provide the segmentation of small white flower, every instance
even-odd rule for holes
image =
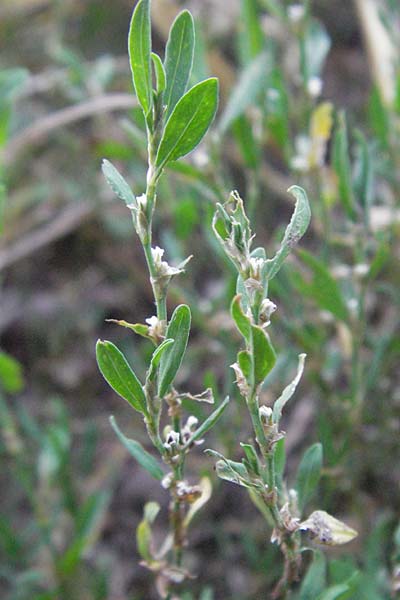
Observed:
[[[271,408],[264,405],[259,408],[259,414],[262,421],[263,422],[267,424],[270,420],[272,416],[273,412]]]
[[[293,24],[298,22],[304,17],[305,13],[304,6],[300,4],[294,4],[289,6],[287,10],[288,12],[288,16],[290,20]]]
[[[169,489],[172,483],[173,479],[173,473],[171,472],[164,476],[161,482],[161,486],[165,489]]]
[[[321,78],[317,77],[311,77],[307,82],[307,90],[309,94],[312,98],[316,98],[320,96],[322,91],[323,86],[323,82]]]

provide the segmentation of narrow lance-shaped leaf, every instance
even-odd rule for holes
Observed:
[[[202,438],[204,434],[208,432],[215,424],[219,419],[224,411],[229,402],[229,395],[224,400],[209,416],[200,426],[193,434],[183,448],[188,448],[197,440]]]
[[[137,4],[133,13],[130,26],[128,41],[130,63],[136,94],[146,116],[149,112],[152,106],[151,54],[150,0],[140,0]]]
[[[251,338],[251,322],[249,318],[243,311],[241,304],[241,295],[239,294],[234,297],[231,306],[231,314],[233,318],[238,329],[247,342],[249,342]]]
[[[325,555],[320,551],[316,550],[314,552],[313,560],[303,580],[300,590],[300,595],[299,600],[315,600],[324,589],[326,589],[326,575],[327,567]]]
[[[304,353],[299,355],[299,359],[297,373],[295,377],[292,381],[283,391],[281,395],[274,404],[273,409],[273,419],[274,423],[279,423],[282,413],[283,408],[290,399],[294,393],[301,378],[303,372],[306,355]]]
[[[159,463],[150,453],[146,451],[140,443],[134,440],[127,438],[120,430],[113,416],[110,416],[110,423],[121,442],[138,463],[157,480],[163,479],[164,473]]]
[[[168,120],[161,140],[156,159],[156,166],[159,172],[168,162],[176,160],[192,151],[199,143],[207,131],[214,118],[218,103],[218,82],[216,78],[209,78],[191,88],[178,102]]]
[[[168,118],[178,101],[184,95],[189,80],[193,62],[195,35],[194,24],[192,16],[189,11],[183,10],[177,17],[171,27],[166,47],[165,63],[166,81],[166,88],[164,96],[164,103],[167,107],[166,112],[166,118]]]
[[[174,343],[174,339],[165,339],[154,351],[151,359],[150,366],[148,371],[147,378],[151,381],[155,379],[157,366],[159,365],[162,356],[165,351],[169,347]]]
[[[129,365],[126,359],[119,349],[111,342],[98,340],[96,347],[96,357],[99,368],[103,376],[109,385],[136,410],[143,413],[147,412],[145,395],[141,384],[137,377]]]
[[[131,205],[136,206],[136,199],[129,185],[124,178],[114,166],[111,162],[106,159],[104,159],[102,163],[102,168],[103,174],[107,182],[112,190],[118,197],[124,201],[127,206]]]
[[[189,307],[185,305],[180,305],[175,309],[168,326],[166,334],[166,338],[175,340],[173,344],[164,352],[161,358],[159,366],[158,391],[159,396],[162,397],[167,393],[169,387],[173,381],[181,364],[185,353],[189,335],[191,319],[191,315]]]
[[[258,385],[262,383],[275,364],[276,360],[276,355],[268,336],[261,327],[253,325],[251,328],[252,336],[252,350],[253,364],[254,384]]]
[[[323,454],[322,446],[319,442],[309,447],[304,454],[300,463],[297,474],[296,487],[298,494],[298,502],[300,511],[302,511],[305,505],[314,493],[320,479],[322,466]]]
[[[156,53],[152,52],[151,57],[153,64],[156,77],[156,90],[158,94],[162,94],[166,87],[166,76],[164,68],[160,57]]]
[[[340,200],[346,213],[349,218],[354,219],[355,215],[354,204],[354,197],[351,178],[351,168],[348,143],[348,138],[345,112],[340,112],[338,119],[338,125],[334,136],[333,151],[333,163],[339,182],[339,194]]]
[[[295,209],[290,222],[286,229],[284,236],[279,249],[275,256],[266,262],[265,275],[267,279],[272,279],[278,272],[287,256],[305,233],[309,225],[311,217],[311,212],[307,196],[304,190],[300,187],[295,185],[290,187],[288,191],[296,198],[296,202]]]
[[[268,75],[271,68],[271,61],[266,53],[262,52],[247,66],[240,76],[232,91],[229,99],[220,121],[219,125],[219,129],[223,134],[235,120],[244,113],[248,106],[252,104],[267,85]]]

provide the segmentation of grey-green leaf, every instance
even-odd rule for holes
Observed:
[[[172,345],[174,341],[173,339],[166,339],[154,350],[151,360],[150,365],[147,376],[148,380],[152,381],[155,379],[157,366],[159,365],[162,356],[166,349]]]
[[[104,341],[98,340],[96,347],[96,357],[99,368],[103,376],[108,383],[114,390],[118,394],[128,402],[133,408],[142,413],[147,412],[145,395],[141,384],[122,353],[115,345],[108,341]]]
[[[102,171],[105,178],[107,182],[112,190],[118,197],[124,201],[127,206],[131,205],[136,206],[136,199],[129,185],[124,178],[114,166],[111,162],[106,159],[103,159],[102,166]]]
[[[290,399],[294,393],[301,378],[303,372],[306,355],[304,353],[299,355],[299,359],[297,372],[295,378],[291,382],[283,391],[281,395],[275,402],[273,408],[273,419],[274,423],[279,423],[283,409],[286,404]]]
[[[218,421],[225,409],[229,402],[229,395],[223,401],[200,426],[193,434],[185,445],[185,449],[189,447],[197,440],[202,438],[204,434],[208,432],[214,425]]]
[[[120,430],[113,416],[110,416],[110,423],[121,442],[138,463],[156,479],[159,480],[163,479],[164,473],[160,465],[158,462],[150,453],[146,451],[140,443],[134,440],[127,438]]]
[[[301,512],[306,504],[310,499],[315,491],[320,479],[323,459],[323,451],[321,443],[315,443],[307,449],[302,458],[297,472],[296,489],[298,493],[298,501],[300,512]]]
[[[316,549],[314,552],[313,560],[303,580],[300,590],[299,600],[315,600],[326,588],[326,574],[327,568],[326,559],[323,553]]]
[[[159,172],[169,162],[184,156],[193,150],[199,143],[207,131],[214,118],[218,103],[218,82],[216,78],[209,78],[191,88],[178,102],[168,120],[161,140],[156,159],[156,166]]]
[[[190,308],[186,305],[179,305],[175,310],[168,325],[166,334],[166,338],[175,340],[173,344],[165,350],[161,358],[159,366],[158,391],[159,396],[162,397],[167,393],[169,387],[173,381],[180,366],[186,349],[190,329],[191,317]]]
[[[167,107],[166,112],[166,118],[168,118],[175,106],[186,90],[192,68],[194,51],[195,35],[194,24],[192,16],[189,11],[183,10],[176,18],[171,27],[166,47],[165,63],[166,81],[166,88],[164,96],[164,103]]]
[[[310,207],[306,193],[301,187],[295,185],[290,187],[288,191],[296,198],[296,205],[290,222],[287,227],[279,249],[275,256],[271,259],[267,260],[266,264],[265,275],[267,279],[271,279],[277,274],[286,258],[292,249],[299,241],[306,231],[309,225],[311,217],[311,212]]]
[[[252,105],[265,87],[266,87],[269,73],[271,69],[271,61],[266,53],[262,52],[247,66],[240,76],[238,81],[234,87],[221,118],[219,125],[219,129],[223,134],[236,119],[244,113],[248,106]]]
[[[233,318],[238,329],[247,342],[249,342],[251,338],[251,322],[249,318],[243,311],[241,304],[241,295],[237,294],[234,298],[231,305],[231,314]]]
[[[136,94],[146,116],[149,112],[152,106],[152,90],[151,67],[151,39],[150,16],[150,0],[140,0],[137,4],[133,13],[130,26],[128,41],[130,63]]]

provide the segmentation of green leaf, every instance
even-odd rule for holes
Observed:
[[[155,380],[157,366],[159,365],[162,356],[165,351],[169,347],[174,343],[174,339],[165,339],[155,350],[152,356],[150,366],[148,372],[147,379],[151,381]]]
[[[162,62],[160,57],[155,53],[151,51],[151,57],[153,64],[155,72],[156,78],[156,89],[158,94],[162,94],[166,87],[166,76]]]
[[[262,51],[264,43],[264,35],[261,24],[261,15],[257,0],[241,0],[241,27],[239,37],[239,46],[242,64],[247,64]]]
[[[301,259],[313,272],[313,279],[310,284],[303,282],[298,285],[300,291],[306,295],[310,296],[317,302],[318,307],[331,313],[340,320],[346,322],[349,318],[347,306],[343,298],[339,285],[330,273],[323,262],[302,248],[298,253]]]
[[[146,117],[152,107],[152,90],[151,67],[151,43],[150,8],[150,0],[139,0],[136,6],[131,19],[128,41],[130,63],[133,79],[135,89],[138,100],[143,110]]]
[[[156,166],[159,171],[169,162],[184,156],[193,150],[199,143],[207,131],[214,118],[218,103],[218,82],[216,78],[209,78],[191,88],[178,102],[168,120],[161,140],[156,159]]]
[[[134,408],[138,411],[146,414],[147,410],[145,395],[141,384],[134,372],[133,372],[126,359],[119,349],[111,342],[98,340],[96,347],[96,357],[99,368],[103,376],[108,383],[114,390],[118,394],[123,398]]]
[[[351,167],[349,153],[347,128],[345,114],[344,112],[340,112],[338,118],[338,125],[335,132],[333,146],[333,165],[339,181],[339,198],[348,217],[354,220],[355,215],[354,204],[354,197],[351,179]]]
[[[291,251],[305,233],[309,225],[311,217],[311,212],[310,207],[306,193],[300,186],[291,186],[288,191],[296,198],[295,208],[290,222],[287,227],[279,249],[275,256],[266,262],[265,275],[267,279],[272,279],[279,271],[284,261]]]
[[[151,528],[149,522],[144,518],[139,524],[136,530],[136,538],[137,548],[140,556],[148,563],[152,563],[152,556],[150,547],[151,543]]]
[[[256,475],[259,475],[259,462],[256,450],[251,444],[240,443],[246,457],[244,460],[244,464],[249,471],[249,467]]]
[[[0,351],[0,389],[3,388],[7,392],[12,394],[20,392],[24,386],[23,374],[21,365],[17,360],[7,353]]]
[[[295,377],[292,381],[283,391],[281,395],[275,402],[273,408],[273,419],[274,423],[279,423],[282,413],[283,408],[290,399],[294,393],[301,378],[304,369],[304,365],[306,354],[299,354],[299,359],[297,373]]]
[[[58,564],[58,569],[66,576],[71,575],[82,560],[82,556],[89,548],[93,546],[97,538],[99,525],[107,509],[110,498],[110,492],[107,490],[93,492],[80,509],[76,517],[76,537],[61,558]]]
[[[105,178],[107,182],[112,190],[118,197],[124,201],[127,206],[132,205],[136,206],[136,199],[129,185],[123,177],[113,165],[113,164],[106,159],[103,159],[102,166],[102,170]]]
[[[164,473],[159,463],[150,453],[146,451],[140,443],[134,440],[127,438],[120,430],[113,416],[111,416],[110,421],[111,425],[116,433],[121,442],[138,463],[157,480],[163,479]]]
[[[224,411],[229,402],[229,396],[227,396],[221,403],[207,418],[193,434],[184,446],[185,449],[190,447],[197,440],[202,438],[204,434],[208,432],[215,424],[219,419]]]
[[[314,553],[313,560],[303,580],[300,590],[299,600],[315,600],[321,592],[323,592],[326,586],[327,563],[324,555],[321,551],[317,550]]]
[[[298,495],[298,501],[300,512],[301,512],[306,504],[310,499],[315,491],[319,482],[321,475],[323,456],[323,451],[321,443],[315,443],[307,449],[303,456],[297,471],[296,488]]]
[[[247,342],[250,342],[251,336],[251,322],[249,318],[244,313],[241,304],[241,295],[237,294],[233,299],[231,306],[231,314],[234,321],[239,331]]]
[[[216,464],[215,467],[217,475],[222,479],[247,487],[251,486],[247,470],[244,464],[240,462],[237,462],[227,459],[219,453],[210,449],[205,450],[205,452],[210,455],[219,459]]]
[[[275,364],[276,360],[276,355],[268,336],[261,327],[252,325],[251,329],[252,335],[252,348],[253,364],[254,382],[256,386],[262,383]]]
[[[335,585],[330,587],[324,591],[318,596],[317,600],[344,600],[348,598],[349,587],[346,583]]]
[[[251,385],[252,367],[252,360],[251,356],[249,352],[245,350],[238,352],[237,357],[237,361],[241,370],[249,385]]]
[[[219,129],[221,133],[225,133],[233,122],[244,113],[249,106],[254,104],[257,98],[266,87],[271,66],[271,62],[266,52],[262,52],[247,66],[240,76],[232,91],[219,123]]]
[[[166,334],[166,338],[174,339],[174,342],[162,355],[159,367],[158,390],[158,395],[162,398],[167,392],[169,387],[173,381],[182,362],[184,354],[186,350],[189,335],[191,319],[190,308],[186,305],[179,305],[175,310],[168,325]]]
[[[176,18],[171,27],[166,47],[165,63],[166,81],[166,90],[164,96],[164,103],[167,107],[166,114],[166,118],[168,118],[179,100],[185,93],[192,69],[194,51],[195,35],[194,24],[192,16],[189,11],[183,10]]]

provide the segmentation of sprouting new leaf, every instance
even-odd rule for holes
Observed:
[[[156,166],[159,171],[169,162],[184,156],[193,150],[199,143],[207,131],[214,118],[218,103],[218,82],[216,78],[209,78],[191,88],[178,102],[168,120],[161,140],[156,159]]]
[[[256,386],[262,383],[275,364],[276,360],[276,355],[268,336],[261,327],[252,325],[251,329],[252,335],[252,347],[254,382]]]
[[[156,90],[158,94],[162,94],[164,92],[166,85],[166,76],[162,62],[160,57],[156,53],[152,52],[151,57],[153,64],[156,77]]]
[[[166,81],[166,88],[164,96],[164,103],[167,107],[166,112],[166,118],[168,118],[175,106],[186,90],[192,69],[194,50],[195,34],[193,18],[189,11],[183,10],[176,18],[171,27],[166,47],[165,63]]]
[[[311,215],[310,207],[306,193],[301,187],[295,185],[290,187],[288,191],[296,198],[296,205],[290,222],[286,229],[284,236],[279,249],[275,256],[271,259],[267,260],[265,273],[266,279],[272,279],[279,271],[285,259],[304,234],[309,226]]]
[[[197,440],[202,438],[204,434],[208,432],[215,424],[219,419],[224,411],[229,402],[229,395],[223,401],[200,426],[193,434],[185,445],[185,449],[189,447]]]
[[[146,117],[152,106],[152,89],[151,66],[151,40],[150,17],[150,0],[139,0],[132,15],[128,39],[129,56],[134,85],[137,97]]]
[[[23,389],[24,385],[22,366],[16,359],[7,353],[0,351],[0,390],[3,389],[9,393],[18,393]]]
[[[191,317],[190,308],[186,305],[180,305],[175,310],[168,325],[166,334],[166,338],[175,340],[173,344],[166,349],[161,358],[159,366],[158,391],[158,395],[162,398],[167,392],[169,387],[173,381],[180,366],[186,349],[190,329]]]
[[[129,185],[123,177],[114,166],[113,164],[106,159],[104,159],[102,163],[102,170],[105,178],[107,182],[112,190],[118,197],[124,201],[127,206],[133,205],[134,207],[136,204],[136,199]]]
[[[145,395],[141,384],[122,353],[115,345],[108,341],[104,341],[98,340],[96,347],[96,357],[99,368],[103,376],[110,386],[136,410],[143,413],[147,412]]]
[[[323,451],[321,443],[315,443],[307,449],[302,458],[297,472],[296,487],[298,494],[298,502],[300,511],[302,511],[305,505],[312,496],[315,491],[320,479],[323,459]]]
[[[238,329],[247,342],[249,342],[251,337],[251,322],[249,318],[244,313],[241,304],[241,297],[238,293],[234,298],[231,305],[231,314],[234,321]]]
[[[290,399],[294,393],[301,378],[304,369],[304,365],[306,354],[300,354],[299,359],[297,373],[295,377],[292,381],[283,391],[281,395],[274,404],[273,409],[273,419],[274,423],[279,423],[282,413],[283,408]]]
[[[128,438],[121,432],[113,416],[110,416],[110,423],[121,442],[138,463],[157,480],[162,480],[164,473],[158,461],[150,454],[143,447],[139,442]]]

